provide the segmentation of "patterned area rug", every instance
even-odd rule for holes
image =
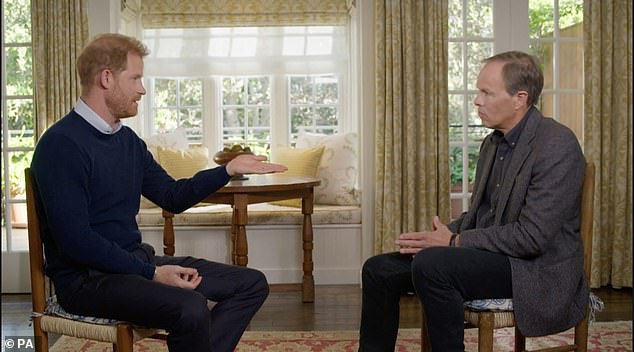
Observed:
[[[336,352],[357,351],[358,345],[358,331],[320,331],[298,332],[260,331],[247,331],[244,335],[235,352],[307,352],[311,351],[328,352]],[[588,352],[623,352],[632,351],[632,321],[624,322],[613,322],[595,323],[590,326],[590,334],[588,342]],[[112,351],[112,345],[62,336],[51,349],[52,352],[93,352]],[[402,329],[399,333],[396,351],[401,352],[420,352],[420,331],[416,329]],[[559,334],[547,337],[527,339],[527,346],[529,350],[539,348],[555,346],[564,342],[572,342],[573,329]],[[512,351],[513,337],[513,328],[496,329],[494,351]],[[134,352],[168,352],[164,342],[159,340],[145,339],[135,345]],[[475,329],[465,330],[466,351],[477,351],[477,333]]]

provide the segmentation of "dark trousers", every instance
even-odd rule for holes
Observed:
[[[433,247],[420,252],[414,257],[396,252],[378,255],[370,258],[365,262],[362,272],[362,281],[363,289],[359,352],[381,352],[394,351],[399,324],[399,302],[402,295],[415,292],[421,301],[426,314],[430,339],[433,351],[451,352],[456,351],[464,351],[464,316],[463,305],[464,301],[482,298],[505,298],[512,297],[510,262],[506,256],[479,250],[457,247]]]
[[[200,284],[195,290],[183,289],[161,284],[136,275],[104,274],[88,274],[58,296],[59,302],[67,311],[76,314],[116,319],[130,322],[136,325],[165,329],[169,332],[167,344],[170,351],[192,352],[196,351],[233,352],[251,319],[264,302],[268,294],[268,286],[265,276],[257,270],[207,261],[190,257],[155,256],[153,259],[157,265],[172,264],[196,268],[203,278]],[[218,302],[210,312],[207,306],[207,299]]]

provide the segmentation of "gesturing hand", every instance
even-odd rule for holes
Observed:
[[[232,176],[239,174],[261,174],[278,172],[282,172],[287,170],[286,166],[280,164],[270,163],[263,163],[268,159],[264,156],[259,156],[248,154],[242,154],[231,160],[226,166],[227,173]]]
[[[188,268],[176,265],[165,265],[161,266],[157,266],[155,276],[153,280],[170,286],[189,289],[194,289],[201,283],[202,279],[195,268]]]

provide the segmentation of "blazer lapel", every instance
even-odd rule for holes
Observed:
[[[495,221],[494,219],[495,224],[501,224],[503,214],[515,182],[515,180],[526,160],[533,148],[531,143],[535,135],[536,128],[543,117],[541,115],[535,108],[533,112],[527,116],[526,124],[522,132],[511,158],[510,163],[501,188],[496,208]]]

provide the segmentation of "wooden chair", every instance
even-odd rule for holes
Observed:
[[[526,339],[520,332],[516,326],[513,311],[475,311],[465,307],[465,328],[478,328],[478,352],[493,352],[493,345],[494,329],[515,326],[515,352],[526,351]],[[591,274],[591,262],[594,194],[595,176],[595,167],[593,163],[586,163],[585,174],[582,187],[581,208],[581,222],[580,235],[582,240],[584,260],[584,272],[589,281]],[[588,311],[585,318],[575,326],[574,340],[572,344],[537,350],[543,352],[559,352],[570,351],[587,352],[588,326]],[[421,335],[423,351],[431,351],[424,314],[423,312]]]
[[[31,277],[33,313],[32,321],[35,339],[35,350],[39,352],[48,351],[48,333],[52,333],[112,343],[114,352],[132,352],[134,342],[147,337],[165,339],[166,335],[161,330],[153,329],[137,328],[126,322],[119,322],[109,325],[104,325],[92,323],[81,320],[74,320],[53,315],[45,312],[47,296],[46,284],[49,280],[45,277],[44,264],[44,255],[42,241],[40,235],[40,224],[38,213],[40,208],[37,202],[37,188],[28,167],[25,171],[28,228],[29,254]]]

